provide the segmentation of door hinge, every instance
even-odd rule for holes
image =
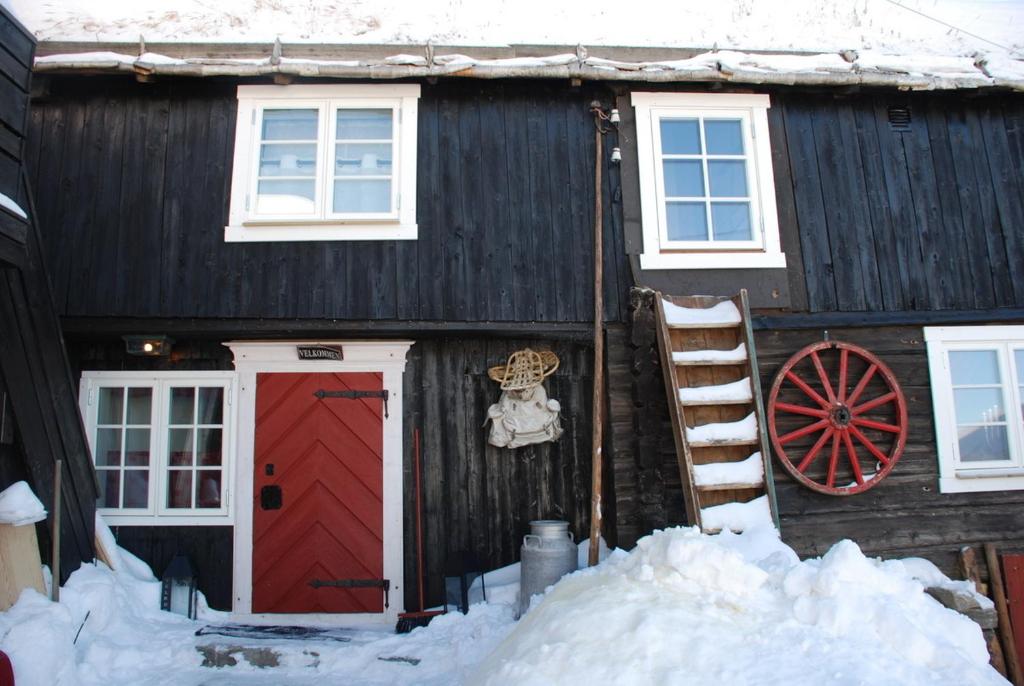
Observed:
[[[339,588],[381,588],[384,594],[384,604],[385,610],[389,608],[390,579],[350,579],[328,580],[313,579],[307,584],[315,589],[326,587]]]
[[[94,403],[94,396],[95,390],[90,384],[87,394],[87,405],[90,406]]]
[[[228,406],[231,406],[233,403],[233,387],[228,387],[227,392],[227,399],[226,401]]]
[[[389,418],[388,410],[389,390],[353,390],[331,391],[320,389],[314,392],[314,396],[320,399],[329,398],[338,398],[355,399],[367,397],[373,397],[382,398],[384,402],[384,417]]]

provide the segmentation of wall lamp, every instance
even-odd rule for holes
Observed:
[[[164,335],[124,335],[123,339],[126,345],[126,352],[131,355],[144,356],[166,356],[170,354],[172,345],[174,340]]]

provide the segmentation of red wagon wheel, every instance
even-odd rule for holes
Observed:
[[[874,355],[861,347],[840,341],[826,341],[806,346],[789,359],[777,373],[770,392],[768,406],[769,433],[777,459],[796,480],[816,491],[833,495],[850,495],[863,492],[880,482],[894,467],[905,447],[908,430],[906,401],[899,385],[890,369]]]

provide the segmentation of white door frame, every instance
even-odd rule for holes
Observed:
[[[402,426],[403,408],[402,379],[406,362],[406,353],[414,341],[304,341],[231,341],[223,344],[232,350],[238,378],[237,466],[235,470],[235,526],[233,540],[233,619],[254,623],[279,623],[291,621],[307,624],[386,624],[396,622],[398,614],[404,611],[403,542],[403,439]],[[311,373],[379,372],[383,374],[383,388],[388,391],[388,416],[383,419],[383,576],[390,581],[390,606],[381,613],[327,614],[252,614],[252,593],[254,446],[257,373]],[[343,360],[299,360],[296,349],[297,345],[322,345],[342,348]]]

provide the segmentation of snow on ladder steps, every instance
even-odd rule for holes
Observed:
[[[739,487],[758,487],[764,484],[764,467],[761,452],[757,451],[742,461],[694,465],[693,471],[695,485],[699,487],[723,486],[727,485]]]
[[[775,526],[769,504],[767,494],[750,501],[741,503],[736,502],[703,508],[701,512],[702,528],[706,531],[723,531],[727,529],[736,532],[741,532],[763,525]]]
[[[683,388],[678,390],[679,400],[684,404],[739,403],[752,401],[752,391],[749,377],[745,377],[735,382],[718,385],[713,385],[691,388]]]
[[[672,352],[672,362],[678,365],[695,364],[706,364],[740,362],[748,360],[745,343],[740,343],[734,350],[703,350]]]
[[[698,328],[727,327],[737,325],[741,322],[741,315],[734,303],[728,300],[721,302],[710,308],[690,308],[676,305],[667,300],[663,300],[666,324],[671,328]]]
[[[704,445],[727,444],[737,444],[756,442],[758,435],[757,422],[753,411],[743,419],[735,422],[712,423],[692,428],[686,427],[686,436],[691,445],[698,447]]]

